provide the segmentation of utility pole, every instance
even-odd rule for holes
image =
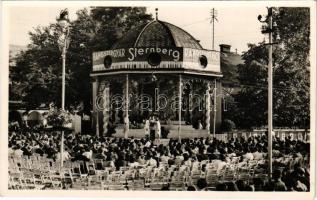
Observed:
[[[215,20],[218,21],[217,18],[217,9],[216,11],[213,7],[210,13],[211,15],[212,30],[212,50],[214,50],[214,28]]]
[[[214,32],[215,26],[214,28],[215,22],[215,20],[218,21],[217,16],[217,10],[214,9],[216,8],[212,8],[210,15],[211,14],[212,31],[212,50],[216,50],[214,48]],[[213,90],[214,95],[214,99],[213,114],[213,136],[215,139],[216,126],[215,128],[216,124],[216,78],[214,81],[214,92]]]
[[[270,31],[269,34],[269,51],[268,74],[268,134],[269,138],[268,136],[269,160],[269,168],[270,178],[272,175],[272,142],[273,122],[273,92],[272,94],[273,86],[272,88],[273,82],[273,75],[272,70],[273,72],[272,65],[272,59],[273,45],[271,44],[272,42],[272,31]],[[272,8],[269,8],[268,14],[269,18],[269,29],[272,30]]]
[[[259,15],[258,20],[266,25],[262,26],[262,31],[260,31],[264,34],[268,34],[269,36],[269,43],[264,45],[270,46],[269,47],[268,52],[268,150],[269,174],[270,179],[272,176],[272,144],[273,124],[273,60],[272,56],[273,52],[273,45],[277,43],[273,43],[272,39],[272,35],[274,31],[272,15],[273,15],[273,10],[272,7],[268,8],[268,14],[265,20],[261,20],[263,16]]]
[[[214,93],[213,91],[214,98],[213,96],[214,100],[213,115],[213,136],[215,139],[216,135],[216,123],[217,107],[217,81],[215,78],[214,83]]]

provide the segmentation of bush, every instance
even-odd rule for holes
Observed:
[[[232,121],[228,119],[225,119],[222,123],[222,131],[229,132],[236,128],[235,123]]]
[[[72,119],[69,112],[68,111],[56,108],[51,108],[48,113],[47,116],[47,124],[54,127],[62,127],[71,123],[72,123]]]
[[[161,128],[161,136],[163,139],[167,139],[167,137],[170,131],[169,130],[169,129],[163,126]]]

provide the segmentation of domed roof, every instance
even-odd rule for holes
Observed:
[[[166,22],[156,20],[145,24],[141,25],[131,30],[116,43],[115,43],[111,49],[115,49],[137,47],[181,47],[197,49],[203,49],[202,47],[196,39],[188,33],[182,29],[176,26]]]

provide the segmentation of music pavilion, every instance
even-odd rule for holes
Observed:
[[[180,137],[184,134],[194,134],[199,131],[204,136],[209,136],[220,129],[221,121],[221,97],[217,93],[221,88],[220,52],[204,49],[194,37],[177,26],[156,19],[146,24],[131,30],[109,50],[93,53],[93,69],[91,75],[93,82],[93,91],[94,113],[93,118],[96,129],[96,134],[105,135],[109,128],[109,123],[116,126],[116,134],[126,137],[134,136],[140,133],[144,134],[144,120],[154,115],[158,117],[163,130],[168,130],[170,134]]]

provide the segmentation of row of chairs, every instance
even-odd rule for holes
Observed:
[[[204,161],[194,165],[189,166],[175,165],[169,166],[165,163],[161,163],[159,168],[151,166],[142,166],[137,168],[133,167],[122,167],[117,171],[112,167],[106,167],[103,160],[94,160],[91,162],[75,161],[77,162],[65,161],[61,172],[59,166],[59,161],[54,161],[50,159],[40,157],[27,159],[23,157],[19,159],[15,158],[11,158],[10,164],[9,183],[10,188],[22,189],[31,187],[35,189],[42,189],[49,188],[58,189],[62,188],[83,189],[124,190],[122,189],[143,190],[149,189],[154,191],[159,189],[168,184],[171,190],[183,190],[188,185],[197,185],[198,179],[205,178],[209,187],[215,187],[219,182],[230,181],[234,181],[240,179],[248,181],[256,175],[256,170],[257,165],[256,161],[249,162],[247,167],[241,168],[237,168],[238,158],[232,160],[227,167],[220,171],[216,169],[213,162]],[[206,170],[204,173],[201,169],[202,165],[206,165]],[[34,167],[37,163],[42,167]],[[258,173],[259,175],[264,173]]]

